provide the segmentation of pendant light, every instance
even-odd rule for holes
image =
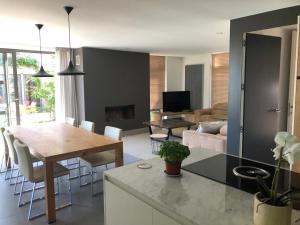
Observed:
[[[68,15],[68,23],[69,41],[69,51],[70,59],[68,67],[64,70],[58,73],[58,75],[66,76],[70,75],[73,76],[80,75],[84,75],[85,73],[76,69],[76,68],[72,62],[72,52],[71,45],[70,28],[70,13],[72,12],[73,8],[74,7],[69,6],[65,6],[64,8]]]
[[[43,26],[43,24],[35,24],[39,31],[40,52],[40,59],[41,65],[39,70],[35,75],[34,73],[33,77],[52,77],[54,76],[50,74],[45,71],[43,67],[42,55],[41,46],[41,29]]]

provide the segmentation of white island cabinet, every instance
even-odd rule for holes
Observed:
[[[159,212],[147,204],[125,191],[108,181],[105,181],[105,225],[181,225],[169,217]]]
[[[182,170],[182,177],[169,177],[164,174],[165,164],[159,157],[145,161],[153,166],[151,169],[139,169],[136,163],[113,169],[104,172],[105,221],[105,225],[253,225],[253,195],[235,188]],[[189,158],[183,161],[183,165],[188,164],[211,157],[219,153],[203,149],[191,149],[191,154]],[[299,225],[295,221],[300,218],[300,211],[293,211],[292,225]]]

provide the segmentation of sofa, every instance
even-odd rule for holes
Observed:
[[[186,115],[184,116],[185,120],[196,123],[210,121],[214,121],[227,120],[228,110],[228,104],[226,103],[217,103],[211,108],[204,109],[200,109],[194,110],[194,113],[192,114]]]
[[[190,148],[193,148],[198,147],[213,150],[222,153],[226,153],[227,151],[227,124],[222,126],[217,134],[205,133],[201,133],[195,130],[184,130],[183,132],[183,136],[182,143]]]

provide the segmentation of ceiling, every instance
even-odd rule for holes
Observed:
[[[36,49],[38,42],[38,31],[34,24],[43,22],[42,39],[44,49],[56,47],[64,47],[68,46],[67,27],[67,16],[63,9],[64,4],[76,7],[71,14],[72,47],[80,47],[84,46],[145,52],[170,55],[187,55],[205,53],[228,51],[230,18],[231,19],[300,4],[298,0],[209,0],[90,0],[0,0],[1,11],[0,16],[0,48],[13,48]]]

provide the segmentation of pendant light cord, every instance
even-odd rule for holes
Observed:
[[[71,43],[70,28],[70,16],[68,12],[68,23],[69,37],[69,53],[70,61],[72,61],[71,52]]]
[[[43,65],[42,56],[41,43],[41,31],[39,28],[39,34],[40,48],[40,53],[41,67]]]

